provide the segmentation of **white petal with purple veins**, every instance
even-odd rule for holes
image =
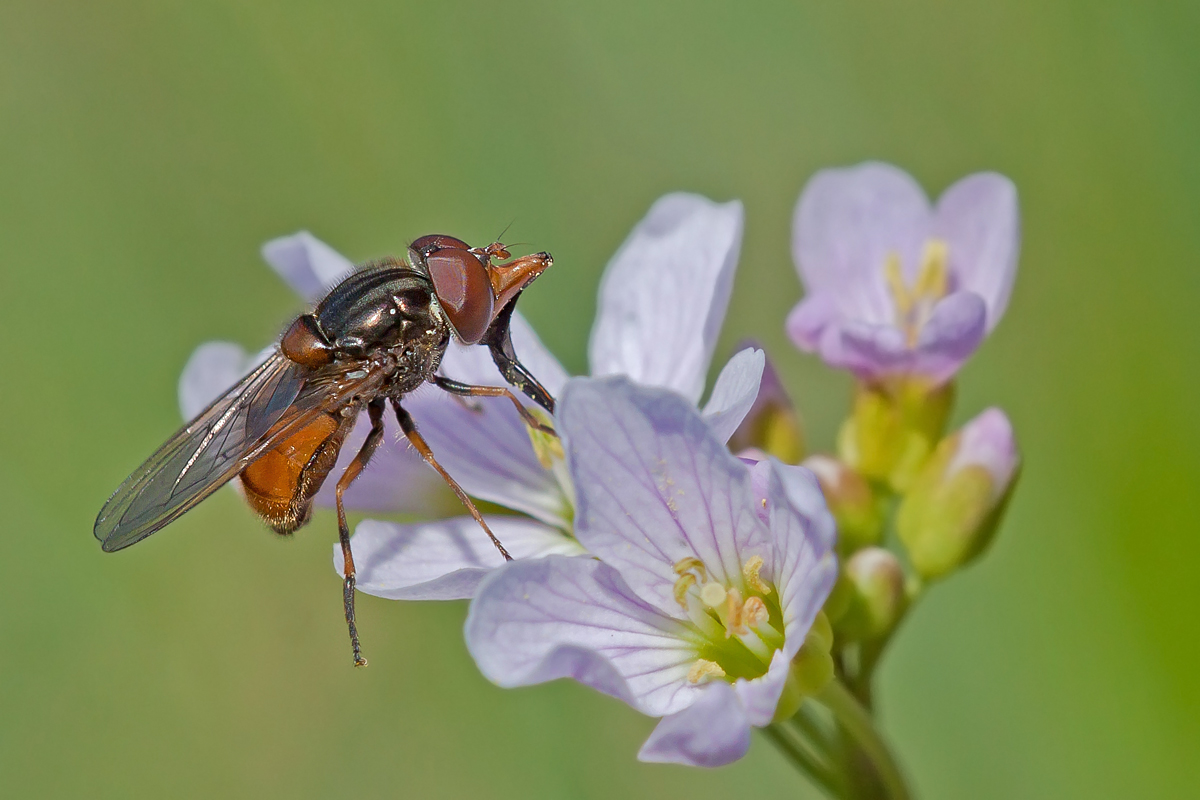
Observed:
[[[893,312],[892,299],[882,278],[885,263],[890,254],[899,256],[902,268],[911,281],[929,230],[930,205],[921,187],[906,172],[888,164],[869,162],[854,167],[822,170],[809,181],[797,204],[793,220],[793,256],[808,294],[827,293],[846,317],[870,323],[891,323]]]
[[[619,570],[636,592],[670,615],[681,613],[673,592],[678,576],[673,565],[688,556],[701,559],[713,580],[729,583],[740,578],[741,564],[767,548],[767,532],[754,512],[749,473],[683,398],[673,392],[637,386],[620,377],[601,380],[576,379],[568,383],[559,404],[559,429],[566,442],[567,462],[576,490],[575,535],[586,548]]]
[[[1016,274],[1020,242],[1019,208],[1016,188],[1008,178],[995,173],[980,173],[966,177],[947,189],[938,201],[933,232],[948,242],[951,269],[955,282],[954,290],[975,292],[987,304],[987,331],[993,330],[1006,309]]]
[[[758,349],[748,348],[735,354],[718,375],[711,395],[702,412],[704,418],[720,441],[728,441],[752,407],[758,395],[766,363],[764,351]]]
[[[611,260],[602,279],[596,319],[588,346],[592,375],[625,374],[641,384],[671,388],[697,404],[701,396],[716,340],[728,303],[742,237],[743,209],[738,200],[720,205],[696,194],[676,193],[659,198]]]
[[[486,574],[504,563],[503,558],[475,520],[468,516],[439,521],[403,525],[366,519],[357,526],[351,542],[357,574],[358,590],[380,597],[401,600],[446,600],[472,597],[479,583]],[[514,558],[537,558],[552,554],[578,555],[584,552],[577,543],[557,530],[528,519],[515,517],[487,517],[489,526]],[[341,546],[334,544],[334,567],[340,573],[342,569]]]
[[[470,495],[527,513],[550,525],[567,528],[570,515],[570,504],[553,472],[543,467],[533,449],[526,425],[507,398],[467,398],[462,403],[435,387],[426,386],[403,401],[439,462]]]
[[[923,375],[939,383],[954,375],[971,355],[976,351],[986,335],[987,308],[982,298],[971,292],[958,292],[947,297],[938,302],[921,332],[913,355],[912,372]]]
[[[832,553],[834,523],[823,503],[817,503],[809,488],[797,485],[798,473],[786,479],[782,476],[785,465],[769,461],[771,472],[766,489],[773,545],[772,557],[769,561],[770,575],[778,588],[784,625],[785,643],[782,651],[789,661],[796,654],[806,634],[832,589],[837,573],[836,560]],[[795,466],[794,470],[808,471]]]
[[[750,726],[741,702],[733,688],[727,683],[717,682],[708,685],[699,693],[694,703],[684,710],[663,718],[643,745],[638,755],[640,761],[658,763],[676,763],[690,766],[715,767],[730,763],[743,757],[749,749],[751,734]]]
[[[690,705],[699,689],[685,680],[695,656],[695,650],[681,637],[682,625],[662,615],[633,592],[614,568],[590,558],[551,555],[540,559],[510,562],[489,574],[480,585],[464,626],[468,648],[484,675],[502,687],[525,686],[568,676],[628,703],[644,713],[657,716],[674,713]]]

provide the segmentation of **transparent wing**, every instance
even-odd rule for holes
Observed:
[[[100,511],[93,531],[107,552],[122,549],[156,532],[218,489],[276,443],[296,431],[321,412],[341,406],[359,392],[371,390],[381,379],[365,370],[351,371],[339,365],[317,371],[294,363],[276,352],[175,434],[124,481]]]

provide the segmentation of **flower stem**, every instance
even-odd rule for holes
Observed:
[[[793,764],[831,797],[836,798],[845,797],[845,788],[840,776],[814,753],[811,745],[796,737],[781,723],[776,723],[760,729]]]
[[[888,747],[874,725],[872,718],[846,686],[836,677],[818,694],[817,699],[828,708],[855,746],[867,758],[877,774],[889,800],[911,800],[911,796],[898,766]]]

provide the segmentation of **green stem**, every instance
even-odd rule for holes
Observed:
[[[878,775],[889,800],[911,800],[911,796],[897,764],[888,747],[875,727],[872,718],[850,691],[840,680],[835,678],[818,694],[817,699],[830,710],[842,728],[857,747],[867,758]]]
[[[812,751],[811,745],[795,737],[779,722],[760,729],[793,764],[831,797],[841,798],[846,796],[841,777]]]
[[[906,601],[902,612],[889,631],[879,639],[863,644],[857,672],[849,682],[850,688],[859,702],[869,710],[872,708],[872,696],[871,685],[875,669],[878,665],[886,648],[890,643],[896,632],[907,617],[923,594],[924,584],[914,576],[909,579],[906,589]]]

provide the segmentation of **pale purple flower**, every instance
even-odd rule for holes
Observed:
[[[617,378],[571,380],[561,398],[558,423],[577,496],[575,535],[592,556],[555,556],[509,563],[484,577],[466,622],[467,645],[484,675],[501,686],[514,687],[569,677],[623,700],[644,714],[663,718],[638,755],[643,760],[716,767],[740,758],[748,750],[751,728],[770,724],[788,679],[791,663],[835,581],[834,526],[813,475],[804,469],[768,460],[752,465],[731,455],[721,439],[682,396]]]
[[[591,373],[628,375],[639,383],[671,389],[693,404],[699,402],[729,297],[742,234],[742,206],[737,202],[718,204],[696,195],[674,193],[659,200],[621,246],[604,273],[590,347]],[[414,416],[440,461],[470,494],[528,515],[514,557],[583,551],[570,534],[575,511],[572,484],[555,441],[533,437],[508,402],[480,403],[478,413],[464,413],[458,404],[415,407]],[[428,534],[427,525],[374,522],[360,524],[352,540],[361,591],[388,597],[417,596],[451,599],[471,596],[470,580],[443,581],[442,569],[477,579],[503,561],[485,537],[468,535],[472,522],[465,518],[442,523],[467,534],[452,541]],[[744,350],[733,357],[718,376],[702,415],[722,442],[728,439],[755,400],[764,364],[762,351]],[[555,396],[562,389],[568,374],[522,320],[514,314],[514,346],[519,357]],[[480,384],[504,385],[485,348],[454,348],[447,354],[445,373],[459,380]],[[335,564],[340,568],[341,552],[335,547]]]
[[[823,170],[812,178],[800,197],[793,219],[793,255],[807,294],[787,318],[787,332],[798,347],[817,354],[831,366],[848,369],[864,380],[877,382],[914,376],[939,385],[952,377],[998,323],[1008,303],[1016,271],[1020,235],[1017,193],[1011,181],[995,172],[969,175],[946,190],[932,209],[921,187],[906,172],[885,163],[866,163],[855,167]]]

